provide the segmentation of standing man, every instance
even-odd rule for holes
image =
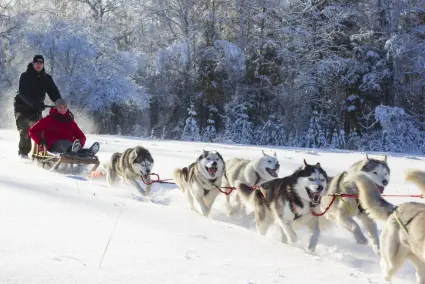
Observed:
[[[51,76],[45,72],[44,65],[44,59],[42,55],[35,55],[31,63],[29,63],[25,72],[21,74],[19,82],[19,90],[14,101],[14,109],[17,128],[20,134],[19,149],[18,153],[21,158],[28,158],[28,154],[31,150],[31,139],[28,133],[29,128],[41,119],[42,112],[46,107],[44,103],[46,93],[53,102],[61,98],[59,91]]]

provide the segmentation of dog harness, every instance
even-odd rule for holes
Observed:
[[[396,213],[397,213],[398,206],[394,206],[394,209],[392,213],[395,217],[398,223],[404,230],[408,235],[408,231],[407,227],[413,220],[415,218],[421,213],[425,211],[425,210],[422,210],[418,212],[413,216],[406,222],[403,223]]]

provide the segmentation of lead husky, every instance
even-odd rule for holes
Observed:
[[[376,184],[370,177],[362,173],[357,173],[346,178],[355,182],[359,189],[359,197],[361,204],[366,211],[373,219],[387,221],[380,237],[381,247],[381,267],[385,280],[390,281],[392,277],[399,269],[408,258],[416,268],[416,274],[417,284],[425,284],[425,231],[424,227],[425,221],[425,203],[409,202],[395,206],[384,200],[378,192]],[[425,194],[425,172],[417,170],[407,170],[405,179],[414,183],[418,186],[422,193]]]
[[[251,203],[254,208],[257,230],[264,236],[267,232],[269,227],[272,223],[277,222],[281,229],[282,237],[282,242],[287,243],[288,238],[294,244],[297,240],[297,236],[291,224],[296,220],[303,224],[307,224],[311,232],[307,250],[314,251],[319,239],[320,233],[319,225],[317,216],[313,216],[311,212],[316,208],[327,186],[328,176],[319,163],[315,165],[309,165],[304,159],[304,165],[295,171],[292,175],[282,178],[274,179],[270,181],[263,183],[258,191],[247,185],[237,181],[237,189],[242,198],[245,203]]]
[[[280,165],[275,152],[274,151],[272,156],[268,155],[262,151],[262,157],[254,160],[247,160],[236,158],[231,159],[226,161],[226,173],[223,182],[223,187],[235,187],[236,179],[249,186],[257,186],[267,181],[277,178]],[[232,194],[226,195],[226,204],[228,215],[232,214],[234,210],[240,210],[242,206],[238,191],[233,191]],[[231,196],[233,196],[234,206],[231,205]]]
[[[334,194],[339,194],[343,193],[350,194],[358,194],[358,190],[354,183],[346,181],[347,173],[360,172],[367,174],[375,183],[381,194],[389,183],[390,171],[387,161],[387,155],[384,160],[371,159],[366,154],[366,158],[353,164],[349,169],[332,178],[326,194],[321,201],[321,208],[324,212],[331,202]],[[352,217],[358,217],[362,222],[369,236],[372,240],[372,245],[375,253],[379,254],[379,237],[376,223],[367,215],[359,204],[357,199],[349,197],[345,197],[340,199],[336,199],[325,215],[327,219],[336,221],[340,225],[352,233],[358,244],[367,244],[368,240],[361,231],[358,224]]]
[[[197,201],[204,216],[208,216],[212,206],[218,194],[220,194],[219,188],[221,187],[222,180],[225,170],[225,164],[221,155],[216,151],[207,151],[203,150],[203,152],[194,163],[182,169],[178,168],[175,169],[173,174],[174,180],[181,190],[186,193],[189,203],[191,209],[195,211],[194,204],[194,199]]]
[[[114,153],[111,157],[111,159],[107,169],[107,180],[109,185],[114,185],[118,177],[123,178],[125,182],[136,187],[139,192],[144,196],[149,195],[151,187],[149,174],[150,174],[154,164],[154,161],[150,153],[147,149],[140,146],[126,149],[123,153]],[[141,175],[147,184],[144,190],[138,182],[141,178]]]

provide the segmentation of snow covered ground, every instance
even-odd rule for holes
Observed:
[[[17,159],[17,130],[0,130],[0,251],[0,283],[44,284],[87,283],[259,283],[386,283],[381,277],[378,258],[369,246],[359,246],[344,229],[334,227],[324,230],[315,254],[305,253],[306,231],[302,229],[298,230],[299,242],[297,246],[284,245],[277,240],[276,230],[272,230],[265,238],[256,232],[254,220],[243,220],[238,216],[227,218],[224,208],[224,195],[219,196],[209,219],[189,210],[185,196],[173,185],[153,184],[153,195],[150,201],[141,200],[135,190],[123,185],[117,188],[109,188],[103,180],[83,181],[68,175],[52,173]],[[365,154],[342,151],[321,151],[298,149],[227,145],[221,144],[144,140],[132,137],[104,136],[88,135],[88,145],[97,140],[101,143],[100,160],[105,163],[113,153],[139,144],[149,148],[155,160],[154,171],[164,178],[171,178],[173,168],[186,166],[197,158],[203,149],[209,150],[216,149],[227,159],[232,157],[253,158],[260,157],[262,150],[275,150],[281,163],[280,177],[287,175],[302,164],[304,157],[310,163],[320,162],[329,175],[333,175],[344,169],[357,160],[363,158]],[[391,180],[386,193],[419,194],[415,186],[402,182],[403,172],[406,168],[423,168],[425,158],[394,154],[389,156],[389,162],[392,172]],[[413,283],[415,279],[413,266],[405,264],[392,283]],[[389,198],[392,203],[398,203],[412,199]]]

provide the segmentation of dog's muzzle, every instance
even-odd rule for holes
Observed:
[[[267,172],[273,177],[278,177],[277,171],[279,170],[279,165],[277,165],[275,169],[267,168],[266,169]]]
[[[211,176],[215,176],[217,172],[218,168],[219,167],[215,167],[214,166],[210,167],[205,167],[205,168],[209,174]]]
[[[310,188],[306,187],[307,192],[310,198],[310,201],[315,204],[319,203],[322,196],[323,191],[324,189],[322,185],[320,185],[317,187],[317,191],[315,191],[313,192]]]
[[[380,185],[376,184],[377,189],[380,194],[384,194],[383,193],[385,189],[385,187]]]
[[[148,169],[145,174],[141,169],[140,174],[145,178],[147,178],[150,172]]]

